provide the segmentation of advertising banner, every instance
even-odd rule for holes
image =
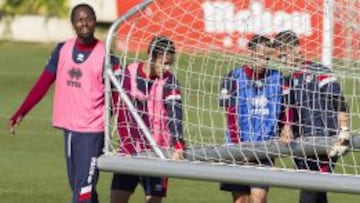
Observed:
[[[119,31],[119,35],[127,34],[131,30],[131,38],[138,39],[142,39],[142,43],[149,40],[154,34],[162,34],[171,38],[184,49],[190,50],[195,49],[207,51],[210,50],[237,52],[243,50],[246,46],[249,37],[255,34],[260,34],[272,37],[277,33],[284,30],[292,30],[297,33],[301,40],[306,55],[313,57],[319,57],[322,48],[324,3],[323,0],[237,0],[230,1],[198,0],[188,1],[158,0],[147,8],[136,22],[136,27],[130,23],[123,26]],[[334,14],[334,57],[342,57],[346,55],[346,50],[353,49],[357,42],[354,41],[356,33],[349,31],[346,21],[352,21],[355,16],[349,16],[348,9],[349,11],[348,1],[343,0],[339,1],[335,1]],[[127,12],[133,6],[144,1],[138,0],[118,0],[118,14],[120,16]],[[346,37],[352,39],[346,42]],[[353,58],[355,53],[351,53]],[[360,15],[356,13],[352,15]]]

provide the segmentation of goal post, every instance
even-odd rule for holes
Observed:
[[[353,51],[353,44],[344,43],[345,41],[356,42],[360,40],[356,34],[349,35],[350,40],[338,38],[342,35],[339,25],[334,26],[341,19],[356,20],[357,16],[351,17],[333,12],[341,3],[331,0],[323,0],[323,8],[318,8],[319,0],[276,0],[277,4],[270,0],[230,1],[211,1],[195,0],[191,1],[157,0],[147,0],[135,5],[112,24],[106,39],[105,78],[105,153],[98,160],[98,168],[103,171],[156,176],[165,176],[189,179],[235,183],[266,184],[283,187],[350,193],[360,193],[360,92],[355,85],[360,83],[358,52]],[[227,144],[225,140],[226,129],[226,119],[224,110],[219,104],[220,85],[225,74],[251,60],[243,46],[252,34],[262,34],[272,38],[276,33],[286,29],[293,29],[301,38],[305,56],[332,67],[344,90],[345,97],[350,106],[351,130],[352,137],[348,154],[334,163],[335,169],[334,173],[322,173],[305,170],[296,170],[293,158],[307,159],[311,157],[326,156],[332,146],[336,141],[336,137],[309,137],[296,139],[290,144],[281,143],[277,139],[257,142],[234,144]],[[142,119],[141,114],[134,106],[134,100],[129,98],[122,85],[123,72],[116,73],[112,70],[111,57],[118,57],[123,68],[136,61],[146,63],[146,50],[151,38],[157,35],[164,35],[175,41],[176,57],[171,69],[181,85],[182,98],[184,138],[187,146],[184,161],[171,161],[172,150],[160,148],[152,137],[152,131]],[[119,152],[120,143],[115,109],[123,108],[119,103],[113,104],[112,97],[113,92],[120,94],[120,99],[135,120],[146,141],[152,148],[129,156]],[[284,72],[283,67],[274,62],[274,67]],[[272,167],[264,167],[264,160],[271,162]],[[344,12],[348,9],[356,9],[344,6]]]
[[[323,17],[323,32],[322,53],[321,57],[322,56],[321,60],[322,64],[323,64],[330,67],[332,66],[333,48],[334,21],[333,19],[334,17],[334,0],[324,0],[323,3],[324,12]]]
[[[194,180],[249,184],[264,184],[281,187],[292,188],[305,188],[310,190],[338,192],[343,193],[359,193],[359,180],[350,176],[322,174],[313,172],[278,170],[271,170],[262,167],[248,166],[221,165],[213,164],[197,163],[185,161],[181,162],[169,161],[162,161],[158,159],[132,158],[121,156],[109,155],[101,157],[98,161],[98,165],[101,170],[109,172],[119,172],[136,175],[159,176],[164,176]],[[310,184],[303,184],[305,183],[312,183]]]

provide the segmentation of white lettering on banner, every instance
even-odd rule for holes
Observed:
[[[282,10],[271,11],[265,8],[263,1],[254,0],[250,2],[248,9],[246,9],[235,11],[235,7],[233,3],[229,1],[205,1],[202,5],[204,16],[204,25],[205,32],[217,34],[222,33],[226,33],[230,34],[235,32],[244,33],[271,34],[290,29],[300,35],[308,36],[312,35],[311,15],[305,12],[295,11],[290,13]],[[233,43],[230,37],[225,37],[223,41],[224,47],[230,47]],[[244,39],[241,38],[237,40],[237,46],[244,46]]]

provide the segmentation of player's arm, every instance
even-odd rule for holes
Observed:
[[[281,108],[280,121],[280,125],[279,125],[281,130],[280,133],[280,141],[286,143],[287,143],[291,142],[294,138],[292,127],[294,122],[295,109],[294,106],[293,91],[291,91],[291,86],[290,82],[291,82],[290,78],[285,78],[282,82],[282,97]]]
[[[332,106],[332,110],[333,109],[338,112],[338,121],[339,129],[345,129],[349,130],[350,126],[349,109],[348,105],[342,92],[340,84],[336,81],[336,77],[334,75],[328,74],[324,74],[319,76],[319,81],[320,91],[327,95],[329,97],[328,100]]]
[[[339,109],[338,116],[339,133],[338,133],[337,137],[337,141],[332,148],[329,154],[330,157],[339,156],[345,155],[348,150],[351,137],[350,130],[350,119],[348,110],[348,106],[343,95],[336,95],[338,96],[333,96],[334,106],[335,109]]]
[[[335,94],[332,96],[333,102],[333,108],[339,110],[338,115],[338,123],[340,131],[339,136],[340,140],[342,144],[348,144],[350,137],[350,132],[349,134],[350,128],[350,123],[349,108],[347,103],[343,94],[339,93],[341,94]]]
[[[64,43],[59,43],[52,53],[50,58],[45,68],[40,76],[26,97],[23,102],[17,110],[11,117],[8,125],[11,133],[14,134],[16,126],[20,123],[24,116],[44,97],[51,85],[55,80],[58,61],[60,50]]]
[[[174,153],[172,159],[175,160],[180,160],[184,159],[184,154],[183,156],[185,146],[185,142],[183,134],[183,125],[182,121],[183,117],[182,102],[180,85],[179,84],[174,77],[170,77],[164,87],[164,99],[165,107],[168,113],[168,127],[172,136],[171,140],[171,144],[174,149]]]
[[[339,128],[340,130],[344,129],[349,130],[350,126],[349,110],[348,105],[343,94],[341,89],[341,85],[338,82],[336,77],[331,69],[320,64],[314,68],[321,70],[321,74],[319,74],[317,78],[320,90],[322,93],[328,96],[329,105],[331,105],[334,110],[338,113],[338,122]]]
[[[340,130],[347,130],[347,132],[350,128],[350,123],[349,110],[347,102],[346,103],[344,95],[340,94],[341,95],[333,95],[333,108],[335,109],[339,109],[338,116],[338,121]]]
[[[237,96],[237,86],[236,79],[233,73],[233,71],[230,72],[230,73],[225,76],[220,87],[219,104],[225,108],[225,112],[227,120],[228,136],[230,142],[233,143],[239,143],[240,141],[240,128],[238,123],[236,102]]]
[[[338,122],[339,132],[337,136],[337,142],[334,144],[329,153],[329,156],[333,157],[338,156],[342,156],[347,152],[350,138],[351,138],[350,131],[350,123],[349,110],[348,105],[342,92],[340,84],[336,81],[336,77],[331,74],[323,74],[318,77],[320,90],[329,97],[327,100],[332,103],[328,104],[333,106],[331,108],[338,112]]]
[[[331,94],[332,99],[333,103],[333,109],[339,110],[338,111],[338,124],[340,132],[339,132],[338,136],[340,144],[343,144],[348,145],[349,143],[350,135],[349,130],[350,132],[350,123],[349,108],[344,96],[340,91],[339,93],[337,93]],[[340,85],[337,83],[335,83],[333,88],[338,89],[340,89]]]
[[[183,133],[183,121],[182,123],[183,117],[182,102],[180,86],[174,77],[171,77],[167,82],[164,87],[164,102],[166,110],[168,113],[168,128],[172,136],[171,140],[171,144],[175,151],[177,150],[182,151],[185,147],[185,143]]]

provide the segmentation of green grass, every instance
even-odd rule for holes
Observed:
[[[11,137],[6,129],[9,116],[15,111],[41,72],[54,45],[33,44],[0,42],[0,151],[0,202],[9,203],[34,203],[45,202],[58,203],[69,202],[70,194],[65,167],[62,132],[51,128],[52,89],[48,94],[29,114],[18,129],[16,135]],[[164,202],[178,203],[187,202],[191,203],[220,202],[231,202],[230,194],[219,191],[219,183],[172,179],[170,179],[168,197]],[[270,188],[269,203],[297,202],[298,190],[278,188]],[[109,193],[111,174],[102,172],[98,188],[101,202],[109,202]],[[360,202],[360,196],[334,193],[329,193],[330,203],[355,203]],[[138,188],[131,202],[143,202],[143,192]],[[201,83],[194,74],[194,79],[188,87],[199,86],[206,86],[206,88],[215,88]],[[184,71],[176,73],[183,82],[187,76]],[[200,100],[201,95],[194,93],[187,98]],[[215,74],[222,75],[226,70],[217,69]],[[203,123],[211,122],[205,112]],[[216,101],[201,105],[211,105],[215,107]],[[197,71],[206,68],[193,66]],[[212,133],[210,129],[203,134]],[[188,132],[197,132],[192,129]]]

